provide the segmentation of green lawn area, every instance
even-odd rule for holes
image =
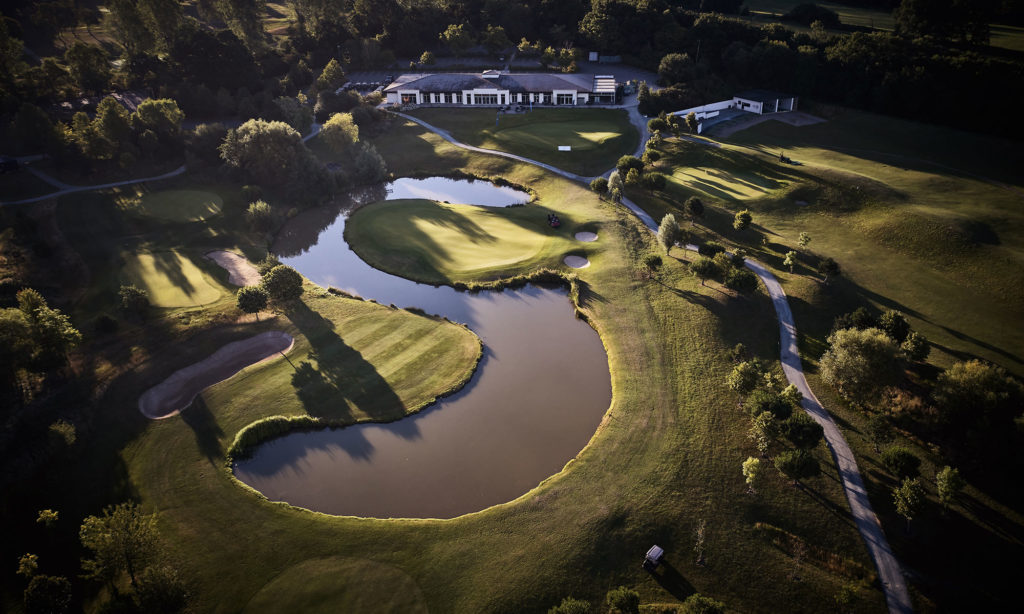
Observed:
[[[708,594],[743,612],[772,612],[781,601],[794,613],[832,609],[835,595],[845,583],[861,583],[853,611],[878,611],[883,603],[862,541],[853,526],[826,447],[814,450],[825,472],[798,490],[772,469],[757,495],[746,494],[739,464],[755,451],[747,436],[750,421],[723,380],[731,366],[727,350],[742,341],[759,358],[777,365],[778,341],[773,308],[763,293],[740,299],[714,283],[703,286],[689,274],[676,249],[652,280],[644,272],[644,256],[658,252],[651,235],[620,207],[602,201],[586,188],[530,166],[459,150],[409,122],[374,140],[390,167],[398,175],[461,170],[482,177],[501,177],[536,190],[538,205],[494,211],[501,219],[546,208],[602,237],[587,248],[594,266],[581,270],[580,308],[600,334],[609,359],[613,396],[609,412],[589,444],[561,471],[514,501],[452,520],[381,520],[326,516],[269,502],[237,483],[223,465],[223,450],[240,429],[263,416],[323,412],[338,420],[391,419],[446,390],[472,362],[445,359],[466,344],[434,336],[445,331],[478,347],[465,329],[376,304],[330,296],[311,288],[302,305],[271,321],[238,324],[228,300],[178,314],[208,321],[169,333],[165,319],[140,328],[126,359],[137,365],[110,383],[91,424],[92,437],[73,462],[33,483],[26,506],[60,508],[68,543],[77,543],[76,522],[111,501],[132,497],[157,514],[159,529],[201,612],[320,608],[362,612],[368,603],[441,612],[543,612],[569,594],[599,603],[608,589],[622,584],[638,589],[644,603],[678,603],[693,591]],[[174,371],[228,342],[273,328],[297,335],[290,363],[310,362],[324,378],[323,399],[345,398],[345,404],[304,404],[292,384],[293,365],[281,360],[264,363],[208,390],[180,419],[146,422],[134,406],[140,393]],[[177,224],[118,213],[109,194],[59,206],[63,230],[92,218],[92,232],[165,250],[196,250],[210,246],[255,250],[224,221],[242,222],[237,196],[218,188],[225,201],[225,214],[204,222]],[[652,542],[666,547],[671,572],[652,577],[637,562]],[[798,560],[792,548],[777,546],[757,523],[781,528],[809,547]],[[692,531],[702,519],[707,524],[706,565],[695,564]],[[110,265],[106,250],[83,246],[92,272]],[[448,245],[461,248],[474,240],[470,233],[449,231]],[[526,272],[536,264],[525,260],[507,273]],[[384,402],[395,394],[402,404]]]
[[[1024,529],[1023,502],[1012,476],[996,471],[975,471],[963,504],[944,514],[932,507],[906,536],[889,491],[896,483],[865,436],[867,415],[843,402],[817,375],[817,365],[835,316],[863,305],[903,311],[912,325],[933,343],[926,373],[976,355],[1024,375],[1024,336],[1018,323],[1024,320],[1024,214],[1019,208],[1022,158],[1013,142],[850,111],[822,124],[797,128],[771,121],[736,134],[718,150],[701,152],[696,144],[669,142],[661,171],[682,177],[695,173],[691,165],[716,165],[721,185],[745,184],[751,176],[783,175],[788,183],[757,198],[742,198],[731,192],[712,196],[703,184],[684,178],[656,197],[637,190],[631,196],[656,217],[678,209],[686,197],[695,193],[711,204],[704,219],[690,231],[698,238],[719,235],[749,249],[758,259],[773,266],[788,295],[800,337],[800,348],[811,387],[838,421],[857,456],[872,500],[900,561],[916,574],[921,608],[966,609],[983,602],[989,610],[1005,606],[1000,587],[1011,581],[1002,561],[1015,558]],[[935,472],[950,461],[941,450],[909,438],[901,441],[925,460],[921,473],[933,492]],[[827,286],[822,285],[812,266],[820,256],[836,257],[844,274]],[[813,238],[792,275],[781,263],[787,251],[800,249],[796,239],[805,230]],[[734,211],[750,207],[758,233],[733,231],[731,224]],[[778,164],[780,149],[801,165]],[[968,572],[957,561],[975,561]]]
[[[151,192],[143,192],[137,199],[126,198],[122,205],[143,215],[149,215],[176,222],[183,222],[204,220],[219,214],[223,206],[223,199],[217,194],[209,191],[176,189]]]
[[[542,109],[520,114],[501,114],[499,122],[495,125],[495,109],[453,109],[427,108],[413,111],[413,115],[432,125],[448,131],[458,140],[471,145],[513,153],[546,163],[582,176],[594,176],[613,168],[620,155],[635,153],[640,138],[624,110],[613,109]],[[571,146],[572,152],[558,151],[558,146]]]
[[[134,284],[148,293],[151,304],[157,307],[171,308],[197,306],[211,303],[220,298],[221,294],[215,283],[197,267],[188,256],[176,251],[165,251],[152,253],[125,253],[123,257],[125,264],[121,274],[124,284]]]
[[[565,220],[560,228],[552,228],[546,221],[549,210],[543,203],[521,207],[496,208],[438,203],[427,200],[398,200],[363,207],[353,214],[346,226],[346,237],[360,257],[377,268],[397,272],[408,278],[431,283],[449,283],[455,280],[485,280],[506,277],[522,269],[558,267],[565,252],[578,249],[583,245],[572,238],[577,222]]]

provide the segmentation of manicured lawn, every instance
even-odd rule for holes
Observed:
[[[721,180],[726,183],[771,170],[786,176],[791,183],[758,198],[712,197],[697,184],[682,182],[656,198],[637,190],[633,198],[656,217],[677,209],[685,197],[696,193],[713,205],[692,232],[699,238],[717,233],[751,250],[756,258],[773,266],[788,295],[800,337],[800,348],[811,387],[837,419],[856,454],[873,503],[901,563],[914,574],[910,579],[923,607],[1004,609],[1007,604],[1000,587],[1010,582],[1004,561],[1017,558],[1024,517],[1014,474],[990,469],[973,473],[968,495],[945,514],[932,502],[909,536],[892,503],[891,488],[896,484],[866,436],[866,412],[848,406],[820,379],[816,369],[835,316],[863,305],[899,310],[933,343],[927,372],[977,355],[1020,375],[1024,372],[1024,336],[1018,323],[1024,319],[1024,293],[1018,280],[1024,279],[1024,215],[1019,208],[1021,156],[1012,142],[858,113],[843,114],[828,123],[796,128],[771,121],[736,134],[720,151],[702,153],[686,142],[669,144],[663,172],[694,172],[688,165],[717,163]],[[934,473],[950,461],[943,451],[909,438],[900,440],[923,459],[922,476],[934,499]],[[820,255],[837,258],[844,274],[825,287],[815,273],[813,264]],[[732,213],[750,207],[759,234],[731,230]],[[793,274],[781,262],[790,249],[803,252]],[[809,250],[800,250],[796,241],[803,230],[813,236]],[[780,148],[801,166],[778,164]],[[956,561],[975,561],[968,571]]]
[[[204,220],[219,214],[223,206],[223,199],[217,194],[212,192],[199,190],[164,190],[144,193],[137,199],[127,198],[123,205],[144,215],[153,216],[175,222],[183,222]]]
[[[492,109],[452,109],[429,108],[413,111],[413,115],[435,126],[448,131],[458,140],[471,145],[513,153],[550,164],[562,169],[584,176],[598,175],[613,167],[620,156],[633,153],[639,144],[639,138],[625,111],[612,109],[542,109],[520,114],[501,114],[499,122],[495,125],[496,112]],[[568,152],[559,151],[558,146],[569,146],[573,149]]]
[[[400,200],[381,203],[359,209],[346,224],[346,237],[359,256],[375,267],[398,272],[405,277],[431,283],[449,283],[454,280],[479,280],[500,278],[524,269],[559,266],[562,255],[567,251],[580,248],[582,244],[572,239],[574,222],[563,218],[561,228],[552,228],[546,221],[550,210],[541,203],[521,207],[497,208],[447,204],[426,200]]]
[[[124,253],[123,258],[125,263],[122,273],[123,282],[133,284],[147,291],[150,301],[154,306],[170,308],[198,306],[213,302],[220,298],[221,294],[214,284],[192,261],[189,257],[176,251],[165,251],[152,253]]]

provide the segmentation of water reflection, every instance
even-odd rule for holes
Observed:
[[[342,236],[349,206],[304,213],[291,221],[273,248],[282,260],[322,286],[334,286],[388,304],[416,306],[468,324],[484,341],[485,354],[477,374],[463,390],[418,414],[389,424],[364,424],[341,429],[289,435],[261,446],[252,459],[238,464],[235,475],[272,499],[328,513],[380,517],[452,517],[513,499],[561,469],[590,439],[611,399],[607,358],[597,335],[584,323],[575,319],[564,290],[530,286],[516,291],[467,293],[411,282],[370,268],[351,251]],[[434,199],[459,202],[465,193],[438,192],[438,187],[413,184],[391,189],[388,198],[405,198],[431,190]],[[505,206],[510,194],[491,193],[493,206]],[[476,191],[506,190],[478,180],[472,185]],[[485,196],[477,193],[472,198],[484,202]]]

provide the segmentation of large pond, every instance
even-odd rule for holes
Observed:
[[[478,371],[462,391],[413,416],[387,424],[362,424],[340,429],[291,434],[259,446],[252,458],[235,464],[235,475],[270,498],[330,514],[382,517],[450,518],[514,499],[557,472],[586,445],[610,404],[611,392],[607,358],[598,336],[587,324],[575,318],[565,290],[530,286],[515,291],[467,293],[416,283],[372,269],[350,250],[342,235],[349,205],[307,212],[291,220],[273,247],[280,259],[320,285],[338,287],[385,304],[416,306],[469,325],[484,341],[484,355]],[[436,180],[400,180],[388,187],[387,199],[416,197],[495,206],[524,202],[529,197],[522,192],[479,182]],[[363,202],[385,198],[383,190],[360,196]]]

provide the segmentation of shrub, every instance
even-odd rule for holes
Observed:
[[[927,339],[922,335],[912,330],[903,342],[900,347],[909,360],[916,362],[923,362],[928,356],[930,352],[930,345]]]
[[[606,595],[606,602],[609,614],[639,614],[640,597],[639,593],[624,586],[610,590]]]
[[[656,254],[648,254],[644,260],[644,264],[647,269],[652,271],[657,269],[661,267],[663,263],[661,256]]]
[[[788,419],[793,414],[793,408],[791,404],[779,394],[763,389],[759,389],[751,393],[744,404],[744,408],[752,417],[756,417],[762,413],[766,412],[770,412],[780,421]]]
[[[148,298],[148,293],[134,285],[122,285],[119,290],[120,306],[124,312],[143,317],[150,307],[150,302]]]
[[[299,298],[303,292],[303,277],[294,269],[285,265],[278,265],[271,269],[263,278],[261,285],[271,299],[277,302],[286,302]]]
[[[758,286],[758,279],[756,275],[749,270],[736,268],[732,268],[726,275],[724,283],[726,287],[744,293],[753,292]]]
[[[549,609],[548,614],[591,614],[591,604],[586,601],[567,597],[562,600],[560,604]]]
[[[734,229],[739,230],[743,230],[749,227],[752,221],[752,215],[749,210],[744,210],[735,214],[733,225]]]
[[[797,483],[804,479],[816,476],[820,473],[820,467],[818,462],[807,450],[801,449],[786,451],[776,456],[774,460],[774,464],[779,471]]]
[[[273,216],[272,210],[269,204],[261,199],[250,203],[246,212],[246,218],[252,229],[258,232],[268,232],[272,226]]]
[[[244,313],[257,313],[266,308],[268,302],[269,296],[266,290],[259,286],[248,286],[239,289],[236,298],[237,305]]]
[[[617,162],[616,167],[621,176],[627,175],[630,170],[636,170],[639,174],[643,169],[643,162],[635,156],[629,155],[624,155],[619,158]]]
[[[269,254],[266,258],[256,264],[256,267],[261,277],[265,277],[271,270],[277,266],[281,265],[281,263],[273,254]]]
[[[104,334],[108,334],[116,332],[119,326],[117,320],[109,315],[104,313],[96,317],[94,321],[94,329],[97,333]]]
[[[708,597],[695,593],[686,598],[682,606],[679,610],[679,614],[725,614],[725,607],[723,603],[714,600]]]
[[[693,274],[701,280],[701,285],[704,285],[706,280],[715,276],[718,272],[718,267],[712,259],[705,256],[700,256],[690,264],[690,269]]]
[[[884,465],[899,479],[912,478],[918,476],[921,459],[902,446],[895,445],[889,447],[882,453],[881,458]]]
[[[798,448],[807,449],[812,449],[820,442],[823,437],[823,427],[814,420],[811,416],[804,412],[797,412],[782,423],[782,431],[785,437]]]
[[[698,247],[698,254],[707,257],[712,258],[719,253],[725,252],[725,248],[720,244],[714,241],[708,241]]]
[[[598,194],[603,194],[607,192],[609,184],[608,179],[602,177],[598,177],[590,182],[590,189]]]

